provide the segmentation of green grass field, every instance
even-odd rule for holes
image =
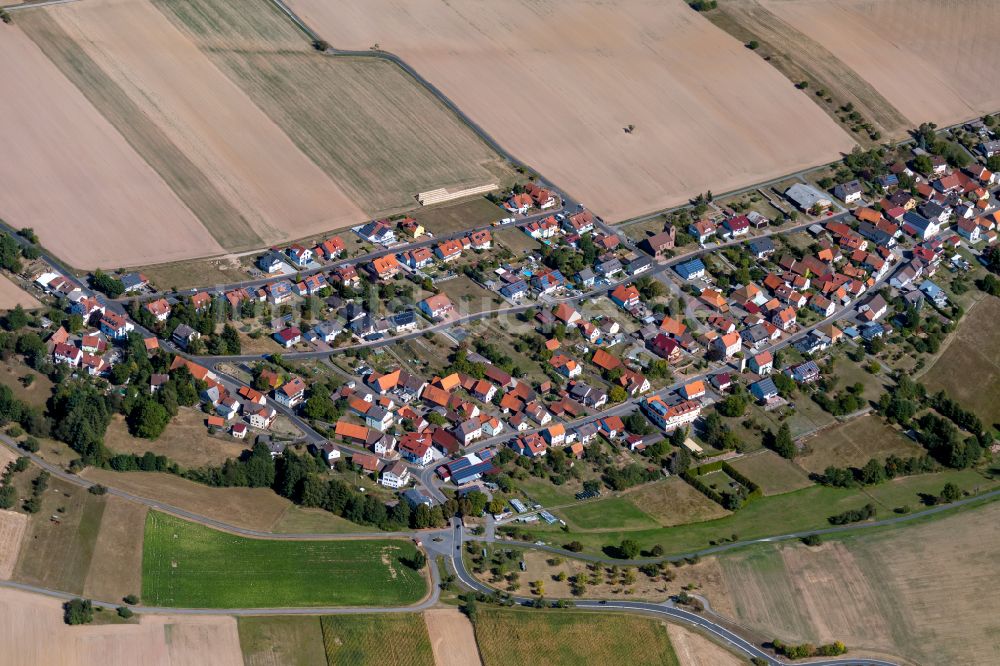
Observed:
[[[151,511],[146,518],[143,559],[143,599],[148,605],[215,608],[311,606],[399,606],[415,603],[426,594],[427,585],[424,576],[401,562],[417,551],[411,543],[400,540],[287,541],[244,538],[212,529],[165,514]]]
[[[395,666],[434,666],[434,659],[424,619],[421,614],[378,614],[374,615],[348,615],[326,616],[321,619],[322,631],[328,665],[349,664],[353,666],[382,666],[389,663]]]
[[[505,666],[509,664],[544,664],[548,666],[576,666],[580,664],[627,664],[631,666],[675,666],[679,663],[669,640],[665,624],[654,620],[635,616],[603,613],[596,614],[568,611],[537,612],[524,610],[505,610],[490,608],[479,608],[474,622],[476,636],[484,666]]]
[[[657,522],[652,518],[626,499],[617,497],[586,502],[566,509],[562,509],[558,513],[570,523],[571,527],[587,530],[616,529],[639,529],[656,527]]]
[[[983,492],[997,487],[998,481],[989,479],[974,470],[951,470],[941,472],[897,479],[879,486],[863,489],[849,489],[813,486],[798,491],[757,499],[735,513],[719,519],[655,529],[618,530],[597,532],[575,531],[564,532],[552,526],[535,526],[526,529],[532,537],[560,544],[573,540],[581,541],[587,552],[598,553],[606,546],[617,546],[624,539],[634,539],[646,550],[659,543],[668,553],[684,553],[707,548],[711,542],[736,534],[740,540],[759,538],[799,531],[829,527],[828,517],[846,510],[859,508],[870,502],[876,503],[879,518],[893,516],[893,509],[906,505],[914,511],[920,510],[923,495],[938,495],[946,482],[956,483],[962,490]]]

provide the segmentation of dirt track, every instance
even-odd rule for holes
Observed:
[[[291,6],[311,26],[338,48],[365,50],[375,44],[400,56],[440,89],[503,146],[608,219],[618,219],[681,202],[697,192],[729,190],[834,158],[854,142],[776,70],[678,0],[630,0],[618,3],[556,0],[501,2],[422,0],[291,0]],[[622,131],[629,123],[636,126],[632,135]]]

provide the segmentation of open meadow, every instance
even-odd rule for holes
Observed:
[[[391,664],[401,666],[433,666],[435,662],[425,622],[421,614],[411,613],[395,614],[345,615],[324,616],[321,621],[323,639],[326,651],[327,664],[350,664],[354,666],[379,666],[383,664]]]
[[[150,512],[146,519],[143,559],[143,600],[150,605],[207,608],[309,606],[399,606],[417,602],[426,594],[427,586],[423,573],[414,570],[405,563],[417,551],[410,542],[402,540],[305,541],[250,539],[215,530],[162,513]],[[331,584],[317,584],[326,579]]]
[[[1,662],[7,666],[89,666],[96,663],[111,666],[131,666],[140,662],[144,666],[195,666],[206,664],[217,666],[243,666],[235,618],[226,617],[200,616],[142,616],[137,623],[82,626],[66,626],[60,600],[11,589],[0,589],[0,613],[6,619],[0,625]],[[95,621],[115,611],[95,612]]]
[[[180,199],[118,129],[118,125],[104,116],[23,31],[31,33],[32,18],[46,18],[40,10],[22,11],[16,28],[5,28],[0,45],[0,61],[8,64],[0,70],[0,86],[4,91],[4,104],[0,105],[0,176],[0,209],[5,220],[15,228],[32,227],[48,249],[77,267],[114,266],[127,262],[143,263],[174,260],[220,252],[221,248]]]
[[[244,666],[310,666],[326,664],[326,658],[319,616],[263,616],[259,617],[238,617],[238,628]]]
[[[624,495],[644,513],[650,516],[664,527],[719,518],[730,513],[677,476],[663,481],[645,485]]]
[[[258,530],[269,530],[293,503],[267,488],[215,488],[166,473],[150,472],[118,472],[96,468],[89,468],[80,473],[84,478],[140,496],[151,499],[240,527]]]
[[[105,498],[105,507],[82,593],[90,598],[109,600],[119,599],[130,594],[139,595],[142,587],[142,561],[144,528],[147,511],[147,506],[109,495]]]
[[[372,216],[414,207],[416,193],[444,186],[474,185],[513,180],[513,173],[494,152],[409,76],[393,64],[369,59],[325,57],[315,53],[293,23],[266,0],[251,0],[235,3],[218,0],[153,0],[155,6],[282,130],[296,146],[349,194],[355,203]]]
[[[105,446],[114,453],[131,453],[141,455],[148,451],[165,456],[186,468],[196,468],[208,465],[221,465],[227,458],[237,458],[252,445],[248,442],[234,439],[227,434],[209,435],[205,422],[205,413],[191,408],[181,408],[156,441],[133,437],[130,433],[123,417],[115,415],[105,435]]]
[[[725,191],[838,157],[853,146],[852,139],[773,68],[679,0],[629,0],[625,3],[538,1],[351,0],[335,4],[322,0],[293,0],[289,6],[335,47],[364,50],[376,45],[405,59],[509,151],[611,221],[679,203],[704,190]]]
[[[961,322],[942,353],[930,368],[918,378],[931,392],[946,391],[950,397],[960,402],[964,408],[972,410],[980,417],[985,425],[1000,424],[1000,328],[996,324],[1000,317],[1000,300],[988,297],[976,304]]]
[[[1000,71],[995,65],[1000,59],[1000,43],[994,38],[1000,28],[1000,13],[992,0],[785,0],[761,0],[761,4],[778,17],[817,42],[859,74],[908,118],[913,125],[928,121],[949,124],[996,111],[1000,106]]]
[[[1000,527],[1000,505],[995,502],[980,508],[968,509],[926,523],[849,536],[812,548],[800,545],[772,545],[756,547],[720,558],[739,621],[766,635],[789,641],[823,643],[838,639],[846,643],[852,654],[896,655],[913,663],[994,664],[1000,645],[994,622],[1000,603],[995,595],[987,593],[1000,573]]]
[[[40,512],[28,516],[28,524],[12,578],[18,581],[76,594],[82,594],[92,562],[107,498],[88,493],[85,489],[51,477],[47,490],[43,493]],[[40,469],[32,466],[14,478],[23,498],[29,495],[30,482],[38,476]]]
[[[561,531],[558,526],[534,526],[523,529],[532,537],[560,544],[573,540],[580,541],[587,552],[613,551],[623,539],[634,539],[644,550],[660,544],[668,554],[680,554],[700,550],[735,537],[744,540],[829,527],[828,517],[848,510],[859,509],[869,502],[875,504],[878,517],[891,517],[895,508],[907,506],[917,512],[927,497],[939,494],[945,483],[952,482],[968,493],[980,493],[996,488],[1000,482],[973,470],[947,470],[938,472],[900,478],[864,489],[848,489],[813,485],[796,491],[754,499],[736,512],[720,518],[654,529],[614,529]]]
[[[769,450],[763,449],[730,462],[734,468],[760,486],[764,495],[775,495],[802,489],[811,485],[808,475],[792,462]]]
[[[803,440],[804,453],[795,457],[795,464],[811,473],[821,474],[828,466],[845,467],[862,467],[873,458],[883,460],[890,455],[906,458],[925,455],[926,451],[916,442],[908,438],[897,429],[885,424],[880,417],[874,414],[869,414],[821,431],[814,436]]]
[[[582,663],[601,664],[629,664],[633,666],[677,666],[678,662],[667,633],[666,623],[652,619],[624,614],[559,611],[540,613],[527,610],[480,608],[474,622],[484,666],[498,666],[512,664],[544,663],[553,666],[575,666]]]

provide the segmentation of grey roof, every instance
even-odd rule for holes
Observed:
[[[817,189],[802,183],[796,183],[790,187],[784,192],[785,196],[791,200],[802,210],[807,210],[811,208],[821,201],[829,201],[828,197]]]

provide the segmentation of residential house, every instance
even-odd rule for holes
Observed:
[[[607,403],[608,396],[604,390],[591,387],[583,382],[571,382],[569,385],[569,397],[586,406],[595,409],[599,409]]]
[[[620,417],[616,416],[609,416],[598,420],[599,433],[609,440],[614,440],[624,435],[625,431],[624,423]]]
[[[702,220],[691,223],[688,228],[688,233],[696,239],[699,244],[704,244],[711,236],[715,235],[717,229],[715,223],[709,220]]]
[[[171,337],[172,341],[174,342],[183,349],[187,350],[192,341],[201,337],[201,334],[186,324],[179,324],[175,329]]]
[[[701,404],[695,401],[688,400],[669,406],[661,397],[655,395],[645,398],[640,405],[648,418],[657,426],[663,430],[669,432],[693,422],[699,417],[702,408]]]
[[[79,348],[71,344],[65,343],[57,343],[53,349],[53,359],[55,363],[68,365],[72,367],[78,367],[82,361],[83,353]]]
[[[516,452],[527,457],[540,457],[546,455],[547,451],[547,444],[542,436],[533,433],[529,435],[520,436],[510,441],[510,445]]]
[[[420,310],[432,319],[440,319],[449,315],[455,309],[448,296],[443,292],[428,297],[420,302],[418,306]]]
[[[285,264],[285,257],[279,253],[273,250],[266,253],[257,259],[256,264],[264,273],[271,274],[280,272]]]
[[[344,241],[338,236],[334,236],[324,241],[317,246],[314,253],[327,261],[331,261],[342,255],[346,248]]]
[[[811,186],[801,183],[796,183],[787,189],[783,194],[802,211],[809,212],[815,209],[822,210],[829,209],[832,205],[832,201],[823,193]]]
[[[273,338],[286,349],[291,347],[300,342],[302,338],[302,334],[300,328],[294,327],[287,327],[273,334]]]
[[[748,244],[748,248],[753,257],[759,259],[764,259],[774,253],[776,249],[772,237],[764,236],[751,240]]]
[[[130,293],[136,291],[140,291],[149,285],[149,281],[147,277],[141,273],[133,272],[121,276],[120,280],[125,289],[125,293]]]
[[[541,187],[535,183],[530,182],[524,186],[524,192],[531,197],[532,204],[541,210],[544,210],[555,207],[558,203],[556,196],[551,191],[546,188]]]
[[[682,355],[680,344],[674,339],[663,333],[659,333],[652,339],[647,341],[648,348],[654,353],[672,363],[679,361]]]
[[[677,264],[674,269],[683,279],[688,280],[703,278],[706,272],[706,268],[703,262],[700,258],[696,258]]]
[[[543,295],[551,293],[562,287],[565,283],[565,279],[557,269],[536,274],[531,277],[530,282],[531,287],[537,291],[539,295]]]
[[[293,266],[297,268],[306,268],[313,258],[313,253],[312,249],[306,248],[298,244],[294,244],[285,249],[285,253],[289,258]]]
[[[518,281],[507,284],[500,288],[500,293],[507,298],[514,301],[519,301],[525,297],[529,290],[527,283],[523,280],[518,280]]]
[[[773,324],[783,331],[787,331],[795,326],[797,318],[796,310],[792,307],[787,307],[774,313],[771,319]]]
[[[268,429],[277,416],[277,411],[272,407],[265,405],[259,405],[247,408],[247,413],[250,426],[259,429]]]
[[[722,226],[723,230],[722,233],[724,237],[733,238],[739,237],[748,234],[751,226],[749,220],[744,214],[725,219]]]
[[[876,293],[867,299],[856,309],[862,318],[868,321],[874,321],[884,316],[888,308],[888,304],[880,294]]]
[[[461,241],[452,239],[443,241],[436,246],[434,252],[438,259],[444,262],[450,262],[458,259],[461,255],[463,246]]]
[[[921,215],[912,211],[903,214],[903,223],[902,228],[907,233],[921,241],[932,238],[940,232],[940,224]]]
[[[452,432],[461,445],[466,446],[470,444],[477,439],[482,436],[482,422],[477,418],[471,418],[462,422],[455,426]]]
[[[356,233],[364,239],[372,243],[380,245],[387,245],[394,244],[396,240],[395,232],[389,222],[384,220],[370,222],[357,229]]]
[[[402,488],[408,485],[410,480],[410,474],[409,469],[402,461],[395,461],[382,470],[381,477],[379,481],[381,485],[389,488],[396,489]]]
[[[970,243],[976,243],[981,239],[982,228],[977,221],[970,219],[960,219],[957,224],[957,230],[959,235]]]
[[[393,278],[400,270],[398,261],[394,255],[387,255],[373,259],[366,268],[372,277],[379,280],[387,280]]]
[[[797,383],[807,383],[817,381],[820,376],[820,370],[816,362],[812,361],[806,361],[806,362],[794,365],[785,372]]]
[[[762,376],[769,375],[773,369],[773,357],[770,351],[765,351],[750,357],[749,366],[752,372]]]
[[[855,203],[861,200],[863,192],[861,183],[857,179],[836,185],[834,189],[834,195],[848,205]]]
[[[620,284],[610,293],[610,297],[613,302],[621,308],[627,311],[631,310],[640,304],[640,295],[637,288],[633,285]]]
[[[154,318],[158,322],[165,322],[169,317],[172,308],[166,299],[161,298],[145,304],[145,308]]]
[[[120,340],[127,338],[129,332],[134,331],[134,324],[124,316],[118,315],[112,312],[105,312],[100,319],[100,330],[111,339]]]
[[[530,222],[522,227],[522,231],[534,239],[539,240],[551,238],[557,235],[560,230],[559,224],[555,217],[550,216],[543,219]]]
[[[727,359],[732,357],[740,351],[742,342],[740,333],[733,332],[728,334],[722,335],[715,338],[712,343],[713,348],[717,350],[723,357]]]
[[[706,393],[704,382],[700,380],[697,380],[684,385],[678,390],[679,394],[687,400],[694,400],[698,398],[703,397]]]
[[[401,456],[406,460],[419,465],[425,465],[431,462],[434,456],[432,448],[433,442],[433,434],[425,433],[404,433],[400,439],[398,448]],[[454,450],[457,454],[457,443]]]
[[[274,391],[274,397],[277,402],[289,408],[293,408],[303,401],[307,387],[306,383],[300,377],[294,377]]]
[[[768,376],[750,385],[750,393],[761,402],[765,402],[778,396],[779,392],[773,379]]]
[[[594,228],[594,215],[589,211],[584,211],[568,216],[563,222],[563,226],[568,231],[574,232],[581,235],[585,233],[592,232]]]

